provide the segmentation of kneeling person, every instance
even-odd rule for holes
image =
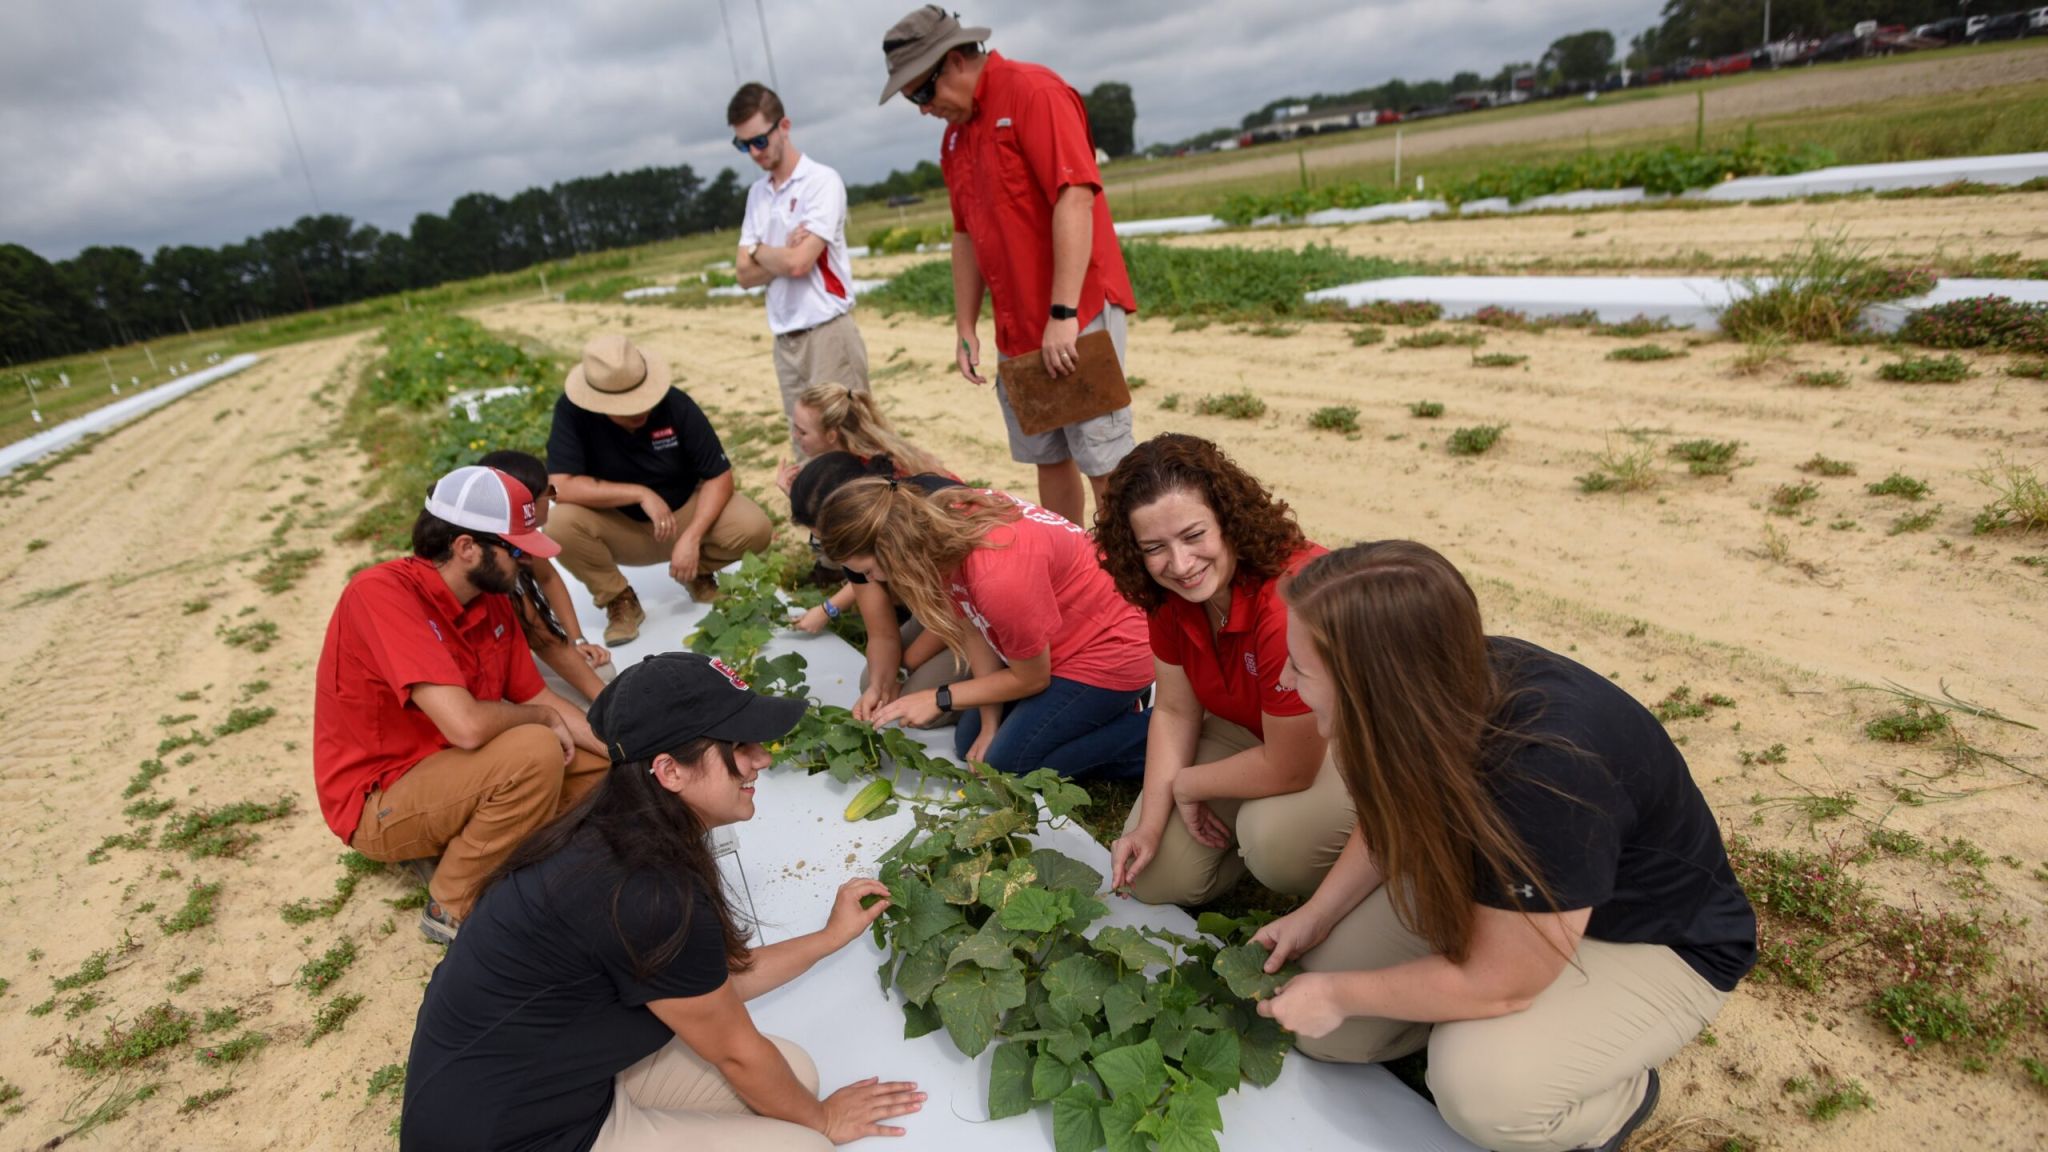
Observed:
[[[353,578],[333,612],[317,669],[314,768],[323,813],[335,835],[371,859],[390,862],[439,858],[421,928],[432,940],[451,940],[485,876],[526,836],[593,787],[608,764],[580,709],[546,688],[527,652],[510,597],[521,555],[553,556],[557,547],[536,528],[533,496],[520,483],[493,468],[459,467],[436,484],[413,528],[413,555],[370,567]]]
[[[671,578],[688,586],[692,598],[705,602],[716,596],[715,570],[769,544],[773,529],[764,511],[735,489],[731,466],[717,434],[692,398],[671,386],[665,364],[619,335],[592,339],[555,405],[546,462],[557,496],[549,533],[561,546],[561,560],[608,613],[607,646],[634,640],[646,616],[619,566],[667,563]]]

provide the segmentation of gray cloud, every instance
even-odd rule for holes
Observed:
[[[463,0],[257,1],[323,209],[398,231],[470,190],[501,194],[609,170],[687,162],[708,178],[723,166],[753,173],[729,147],[722,113],[736,75],[716,0]],[[223,244],[289,222],[312,209],[246,0],[77,0],[61,5],[9,5],[0,15],[0,237],[57,258],[92,244]],[[1367,87],[1390,78],[1442,78],[1465,69],[1489,75],[1508,59],[1533,59],[1557,35],[1602,26],[1623,41],[1655,20],[1661,0],[1295,0],[1287,5],[1195,0],[1041,0],[1028,6],[985,3],[962,19],[991,26],[996,50],[1053,67],[1081,90],[1115,79],[1134,87],[1140,142],[1183,139],[1281,96]],[[935,155],[939,127],[899,102],[878,109],[881,33],[912,6],[907,0],[760,0],[799,145],[860,183]],[[742,77],[769,79],[753,0],[724,0]]]

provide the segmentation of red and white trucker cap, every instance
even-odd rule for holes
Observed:
[[[539,530],[533,496],[524,485],[505,472],[482,466],[463,466],[439,479],[425,502],[425,511],[454,526],[499,536],[518,549],[540,557],[552,557],[560,553],[559,545]]]

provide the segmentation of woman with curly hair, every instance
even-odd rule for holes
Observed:
[[[907,481],[871,477],[842,486],[820,508],[816,532],[822,552],[851,575],[886,584],[924,626],[973,670],[970,678],[931,690],[907,692],[873,710],[870,722],[928,726],[944,713],[962,709],[955,735],[956,753],[1014,774],[1049,766],[1064,776],[1127,777],[1142,770],[1152,672],[1141,613],[1119,598],[1081,528],[1053,513],[995,492],[948,488],[929,495]]]
[[[1297,958],[1304,970],[1258,1008],[1293,1033],[1302,1052],[1332,1062],[1383,1062],[1428,1047],[1428,1086],[1449,1126],[1484,1149],[1618,1149],[1654,1110],[1660,1093],[1656,1068],[1709,1024],[1757,957],[1755,915],[1731,868],[1718,825],[1672,738],[1651,712],[1602,674],[1525,641],[1485,634],[1473,590],[1449,560],[1417,542],[1385,541],[1351,546],[1312,562],[1288,585],[1290,682],[1310,708],[1358,809],[1357,829],[1321,886],[1302,907],[1260,929],[1270,972]]]
[[[908,443],[894,430],[871,395],[831,383],[818,383],[802,390],[791,411],[791,428],[799,451],[806,460],[834,451],[849,452],[866,462],[885,457],[898,477],[925,474],[949,475],[936,457]],[[777,484],[787,494],[804,461],[787,463],[778,471]]]
[[[1168,433],[1138,446],[1112,472],[1096,525],[1101,562],[1125,600],[1147,613],[1157,692],[1146,748],[1143,791],[1112,850],[1112,885],[1147,903],[1202,904],[1231,887],[1247,872],[1273,891],[1302,896],[1313,892],[1349,837],[1353,816],[1340,778],[1326,762],[1326,744],[1301,698],[1279,683],[1286,657],[1287,614],[1278,587],[1294,571],[1326,550],[1305,539],[1289,508],[1208,440]]]

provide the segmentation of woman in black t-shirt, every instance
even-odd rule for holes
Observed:
[[[755,695],[721,663],[687,652],[644,659],[603,690],[588,712],[593,730],[612,752],[610,774],[584,801],[520,845],[493,876],[428,987],[413,1037],[401,1133],[401,1149],[635,1152],[693,1147],[816,1150],[872,1135],[902,1135],[881,1121],[917,1111],[925,1098],[912,1083],[865,1080],[818,1099],[816,1068],[801,1048],[757,1031],[743,1002],[778,987],[861,935],[888,904],[883,884],[859,878],[840,887],[824,929],[753,950],[727,902],[708,841],[709,830],[753,817],[753,780],[772,760],[761,744],[784,736],[802,715],[804,702]]]
[[[1755,959],[1755,916],[1729,865],[1718,827],[1676,747],[1649,711],[1601,675],[1528,643],[1483,635],[1476,597],[1453,565],[1424,545],[1397,541],[1357,545],[1310,562],[1289,586],[1289,678],[1330,742],[1359,815],[1357,830],[1321,886],[1303,907],[1260,930],[1272,972],[1294,959],[1305,969],[1260,1008],[1296,1034],[1299,1049],[1321,1060],[1377,1063],[1429,1046],[1428,1082],[1446,1122],[1473,1142],[1492,1149],[1615,1149],[1653,1110],[1659,1093],[1655,1068],[1708,1024]]]

